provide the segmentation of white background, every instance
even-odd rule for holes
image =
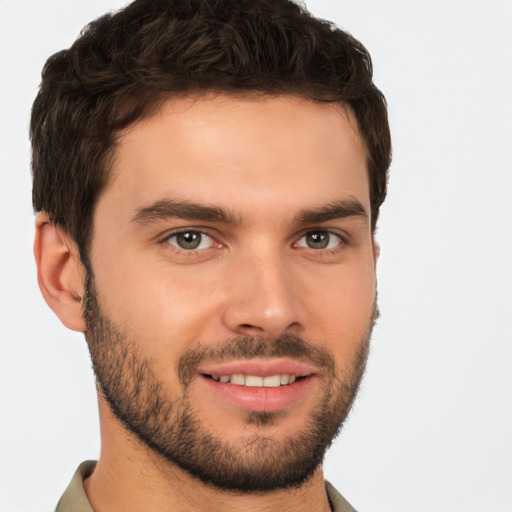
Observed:
[[[373,347],[363,388],[344,431],[326,457],[326,476],[360,511],[512,512],[512,339],[510,320],[512,309],[512,202],[512,0],[464,0],[310,0],[307,7],[320,17],[331,19],[363,41],[374,58],[376,82],[388,98],[394,146],[389,195],[383,208],[378,237],[383,249],[378,271],[382,317],[374,335]],[[53,52],[69,46],[85,23],[124,2],[115,0],[0,0],[0,512],[51,511],[80,461],[99,456],[99,438],[93,378],[83,336],[67,331],[50,311],[38,292],[31,249],[33,232],[28,133],[29,114],[44,60]]]

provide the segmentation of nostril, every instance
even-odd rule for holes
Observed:
[[[263,329],[262,327],[254,326],[256,325],[246,324],[241,324],[240,327],[240,329],[249,330],[253,330],[262,331]]]

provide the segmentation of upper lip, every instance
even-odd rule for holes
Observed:
[[[254,359],[229,361],[224,363],[207,363],[198,367],[198,373],[205,375],[219,376],[224,375],[242,374],[265,377],[280,374],[287,374],[294,375],[298,377],[309,376],[317,372],[317,368],[313,365],[292,359],[286,358],[256,358]]]

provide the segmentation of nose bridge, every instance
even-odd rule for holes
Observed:
[[[299,332],[303,326],[304,318],[294,280],[293,272],[284,250],[264,244],[257,246],[238,255],[237,260],[231,268],[231,288],[224,312],[224,320],[229,329],[240,334],[261,336],[274,338],[285,332]]]

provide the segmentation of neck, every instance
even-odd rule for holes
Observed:
[[[310,479],[298,488],[282,489],[268,492],[244,493],[224,490],[205,484],[155,453],[124,428],[112,415],[105,405],[100,403],[102,450],[96,469],[84,483],[87,496],[95,512],[160,512],[181,511],[209,512],[216,511],[229,512],[243,510],[249,512],[255,511],[278,512],[294,511],[325,512],[330,510],[323,478],[322,467],[318,468]]]

